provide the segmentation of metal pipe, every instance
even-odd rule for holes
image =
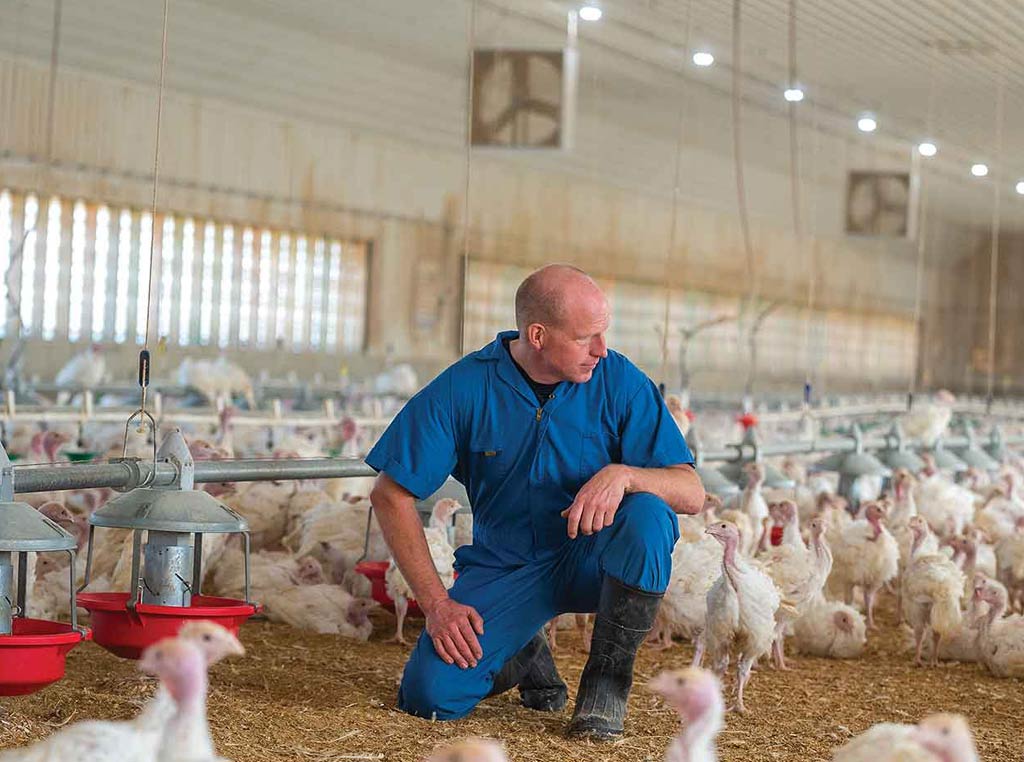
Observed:
[[[132,489],[140,483],[152,486],[170,486],[176,480],[177,468],[169,462],[158,462],[154,464],[148,461],[93,464],[89,463],[17,466],[13,467],[15,493],[23,494],[35,492],[105,487],[125,490]],[[288,480],[363,477],[375,476],[376,472],[361,461],[351,459],[318,458],[314,459],[266,459],[203,461],[195,462],[195,483],[233,481]]]

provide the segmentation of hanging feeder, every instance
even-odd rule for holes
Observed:
[[[711,466],[695,465],[695,470],[700,478],[706,492],[715,494],[724,498],[739,493],[740,489],[738,485],[724,476],[719,470]]]
[[[77,644],[91,637],[90,629],[77,626],[76,597],[74,587],[76,540],[59,526],[27,504],[14,501],[13,470],[5,451],[0,447],[0,604],[0,696],[25,695],[40,690],[64,677],[66,655]],[[28,552],[66,552],[69,556],[70,602],[71,624],[27,618]],[[17,589],[13,590],[15,563],[18,569]]]
[[[924,460],[915,453],[906,449],[903,431],[899,423],[895,423],[892,427],[887,438],[894,445],[878,453],[878,459],[892,470],[903,468],[915,474],[924,469],[926,465]]]
[[[744,435],[741,445],[741,454],[744,447],[750,447],[753,451],[753,457],[745,459],[741,455],[740,459],[723,465],[717,468],[718,472],[728,480],[735,483],[741,488],[746,488],[747,478],[743,467],[749,462],[761,462],[765,472],[765,479],[763,486],[768,488],[791,489],[795,487],[795,481],[779,469],[774,466],[762,462],[759,441],[755,432],[755,427],[749,427]]]
[[[861,500],[861,477],[871,476],[878,477],[889,477],[892,473],[891,469],[870,453],[864,452],[861,428],[854,423],[850,433],[855,443],[855,451],[846,453],[836,453],[823,459],[812,465],[811,470],[835,472],[840,475],[838,493],[847,498],[852,509],[857,509]]]
[[[973,426],[968,422],[964,422],[963,427],[968,443],[967,447],[957,449],[956,454],[968,467],[983,471],[995,472],[1001,467],[999,462],[978,446]]]
[[[698,475],[706,492],[715,494],[724,498],[738,493],[741,489],[735,482],[725,477],[719,469],[704,464],[702,440],[698,429],[694,428],[687,434],[687,439],[695,459],[694,468]]]
[[[131,571],[132,589],[124,592],[80,593],[78,603],[91,613],[95,643],[123,658],[138,658],[144,649],[161,638],[175,635],[186,620],[212,620],[236,634],[243,622],[262,608],[249,599],[249,534],[246,520],[205,491],[194,489],[194,461],[178,428],[168,433],[159,453],[154,453],[154,469],[158,460],[175,464],[178,473],[174,483],[167,487],[152,487],[142,484],[109,502],[91,515],[84,589],[90,581],[95,529],[100,528],[132,529],[133,543]],[[203,535],[210,533],[241,533],[244,543],[244,600],[212,597],[201,595]],[[127,464],[139,474],[138,459],[121,459]]]
[[[1001,462],[1005,461],[1007,454],[1007,449],[1005,445],[1001,429],[997,426],[993,426],[990,433],[989,443],[984,446],[984,450],[993,458]]]
[[[941,438],[936,444],[934,448],[930,450],[926,450],[933,458],[937,469],[941,471],[948,471],[957,474],[967,470],[968,466],[962,459],[953,453],[945,449]]]

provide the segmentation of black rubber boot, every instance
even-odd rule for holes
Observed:
[[[538,633],[516,655],[511,658],[495,676],[493,685],[488,697],[498,695],[518,685],[522,705],[533,710],[552,712],[559,711],[566,706],[568,693],[566,684],[561,680],[546,640],[542,633]]]
[[[603,582],[593,632],[590,655],[581,677],[573,718],[568,729],[569,737],[599,741],[613,740],[622,734],[627,702],[632,683],[634,662],[637,651],[646,638],[653,625],[662,596],[633,589],[606,575]]]

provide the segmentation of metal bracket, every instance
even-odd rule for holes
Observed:
[[[128,470],[129,476],[129,481],[124,485],[120,487],[114,487],[115,491],[122,493],[126,493],[142,485],[143,479],[140,465],[142,460],[136,457],[123,457],[121,458],[113,458],[108,461],[112,464],[123,465]],[[147,481],[152,481],[152,475]]]
[[[157,454],[157,460],[172,463],[176,469],[176,477],[171,486],[182,490],[194,490],[194,477],[195,467],[193,458],[185,440],[179,428],[175,428],[166,435]]]

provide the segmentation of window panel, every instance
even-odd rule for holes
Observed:
[[[223,348],[229,346],[231,330],[232,287],[234,271],[234,228],[226,225],[223,230],[223,240],[221,260],[220,289],[218,297],[219,303],[219,323],[218,330],[219,336],[218,345]]]

